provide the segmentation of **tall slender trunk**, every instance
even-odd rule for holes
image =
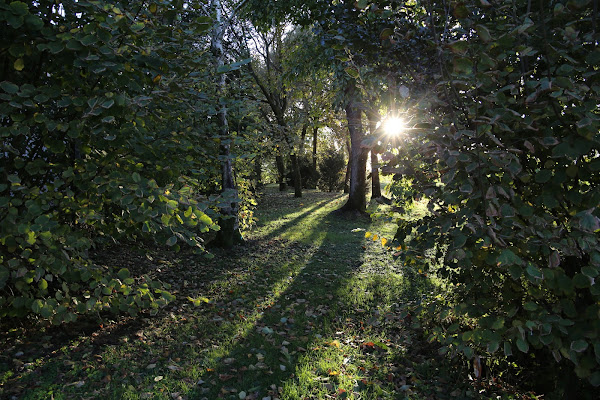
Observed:
[[[316,127],[313,127],[313,133],[312,154],[312,165],[315,176],[316,176],[317,172],[317,145],[318,131],[318,127],[314,126]]]
[[[286,189],[285,176],[285,169],[283,160],[283,156],[281,154],[277,154],[279,155],[276,155],[276,165],[278,177],[279,191],[283,191]]]
[[[303,146],[306,135],[307,128],[307,124],[305,123],[302,128],[301,139],[300,143],[298,146],[298,152],[294,153],[290,155],[292,165],[292,169],[294,180],[295,198],[302,198],[302,175],[300,170],[299,159],[298,161],[299,155],[303,153]]]
[[[371,199],[375,199],[382,196],[381,192],[380,179],[378,165],[378,159],[375,147],[371,148],[371,168],[372,186]],[[379,121],[379,113],[375,110],[369,110],[367,113],[369,124],[370,135],[374,135],[377,128],[377,124]]]
[[[220,207],[220,217],[218,222],[220,227],[214,244],[221,247],[230,248],[236,243],[243,241],[239,228],[238,211],[238,191],[234,179],[233,169],[230,152],[231,137],[230,136],[227,115],[227,109],[224,103],[221,103],[218,112],[218,120],[220,131],[220,158],[223,160],[221,165],[222,183],[222,190],[221,195],[228,201],[222,202],[226,204]],[[220,0],[211,0],[210,6],[215,15],[215,25],[213,29],[211,48],[216,60],[216,70],[219,70],[225,63],[225,57],[223,49],[223,42],[224,28]],[[225,74],[220,74],[218,81],[218,93],[219,97],[224,97],[226,89],[226,79]]]
[[[345,211],[351,211],[366,212],[366,166],[369,150],[361,145],[364,138],[361,116],[361,112],[356,97],[356,89],[353,82],[346,88],[346,96],[347,102],[345,106],[346,117],[351,140],[350,175],[350,187],[348,201],[341,209]]]
[[[292,167],[292,171],[294,179],[294,183],[295,195],[296,198],[302,198],[302,179],[298,159],[298,154],[291,154],[290,156]]]

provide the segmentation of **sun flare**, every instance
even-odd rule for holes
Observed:
[[[397,136],[403,133],[407,128],[405,120],[399,117],[388,117],[384,122],[383,128],[386,135],[391,136]]]

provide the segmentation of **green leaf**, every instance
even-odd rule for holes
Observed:
[[[11,174],[12,175],[8,175],[7,180],[12,183],[20,183],[21,181],[19,177],[17,175]]]
[[[492,328],[495,329],[502,329],[504,326],[505,322],[504,318],[500,317],[498,317],[494,322],[492,325]]]
[[[25,18],[25,23],[33,30],[39,30],[43,28],[44,24],[43,20],[39,17],[35,15],[27,15]]]
[[[139,173],[135,172],[132,173],[132,178],[135,183],[139,183],[141,181],[141,177]]]
[[[472,61],[468,58],[464,57],[458,57],[453,59],[453,70],[455,74],[464,75],[471,75],[473,71],[473,65]]]
[[[4,82],[0,82],[0,88],[2,88],[6,93],[10,94],[14,94],[18,92],[19,88],[19,86],[7,81],[2,81]]]
[[[19,16],[23,16],[29,13],[29,8],[27,4],[23,2],[19,1],[14,1],[10,3],[10,8],[13,13]]]
[[[43,304],[41,300],[37,299],[33,301],[32,306],[32,310],[36,313],[40,313],[43,307]]]
[[[24,62],[22,58],[20,58],[16,60],[13,65],[14,69],[18,71],[22,71],[24,68]]]
[[[145,24],[142,22],[138,22],[132,25],[131,26],[131,30],[134,32],[138,32],[144,29],[145,28]]]
[[[177,237],[174,235],[173,234],[166,242],[167,246],[174,246],[177,241]]]
[[[369,3],[368,0],[358,0],[356,3],[356,7],[359,9],[365,9],[367,8]]]
[[[544,169],[535,174],[535,181],[538,183],[546,183],[550,180],[552,176],[552,171],[550,170]]]
[[[130,272],[128,269],[124,268],[123,268],[118,271],[117,276],[122,280],[124,280],[130,277]]]
[[[453,247],[456,248],[461,248],[466,244],[467,238],[466,236],[461,233],[458,234],[458,235],[454,237],[453,242]]]
[[[384,28],[380,34],[380,39],[383,40],[387,40],[393,33],[394,32],[392,28]]]
[[[53,315],[54,309],[52,306],[47,303],[41,308],[40,313],[44,318],[49,318]]]
[[[588,378],[589,382],[595,387],[596,387],[600,386],[600,371],[596,371]]]
[[[527,267],[526,270],[527,273],[532,277],[537,279],[541,279],[543,278],[543,274],[541,270],[534,265],[530,263]]]
[[[520,338],[519,337],[516,341],[517,348],[522,352],[525,353],[527,353],[529,349],[529,344],[524,339]]]
[[[348,74],[348,75],[355,79],[357,79],[360,75],[359,70],[353,67],[348,67],[343,70]]]
[[[38,284],[38,288],[41,290],[46,290],[48,287],[48,282],[44,279],[43,278],[39,280]]]
[[[469,44],[470,43],[465,40],[459,40],[451,42],[447,45],[449,49],[450,49],[452,53],[463,55],[466,54],[466,53],[469,48]]]
[[[489,353],[494,353],[498,350],[500,345],[500,341],[497,340],[493,340],[489,342],[487,346],[487,349]]]
[[[570,347],[571,349],[572,350],[579,353],[585,351],[588,347],[588,343],[584,340],[577,340],[572,342]]]
[[[577,219],[577,226],[582,230],[586,232],[597,232],[600,228],[600,219],[596,217],[593,213],[594,209],[590,209],[585,211],[580,212],[575,216]]]
[[[500,265],[506,266],[515,264],[516,265],[521,265],[524,261],[511,250],[509,249],[504,249],[501,254],[497,257],[496,262]]]
[[[508,357],[512,356],[512,348],[508,342],[504,342],[504,354],[507,358]]]
[[[476,25],[475,29],[480,39],[485,43],[489,43],[492,39],[491,35],[488,29],[488,28],[483,25]]]

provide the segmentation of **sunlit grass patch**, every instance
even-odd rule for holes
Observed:
[[[285,193],[270,192],[270,201],[274,207],[256,211],[262,219],[255,231],[246,233],[247,245],[227,251],[214,250],[216,256],[211,260],[189,254],[163,255],[156,271],[157,275],[171,284],[177,299],[154,317],[147,315],[104,322],[103,327],[78,336],[55,351],[52,356],[40,357],[17,375],[4,374],[4,385],[21,384],[20,398],[31,399],[60,398],[152,399],[263,399],[324,399],[328,398],[373,399],[422,398],[421,393],[434,393],[439,387],[435,374],[437,359],[423,352],[424,348],[410,312],[423,295],[427,278],[395,261],[389,245],[364,237],[367,231],[391,239],[394,227],[390,221],[348,220],[333,212],[343,205],[344,198],[337,194],[307,193],[305,198],[296,199]],[[419,370],[417,364],[428,368]]]

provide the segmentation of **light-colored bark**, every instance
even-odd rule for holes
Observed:
[[[227,116],[227,108],[225,104],[221,103],[218,112],[218,118],[220,133],[220,154],[222,161],[221,167],[222,181],[222,196],[230,201],[220,208],[221,216],[219,220],[220,229],[215,240],[215,245],[227,248],[232,247],[235,243],[243,241],[239,228],[238,211],[238,191],[235,183],[232,163],[230,155],[230,146],[231,140]],[[210,6],[215,18],[215,23],[212,33],[211,49],[215,57],[216,71],[225,65],[225,56],[223,48],[223,39],[225,27],[221,10],[221,0],[211,0]],[[218,97],[224,96],[226,91],[226,77],[224,73],[219,75],[217,84],[218,86]]]

